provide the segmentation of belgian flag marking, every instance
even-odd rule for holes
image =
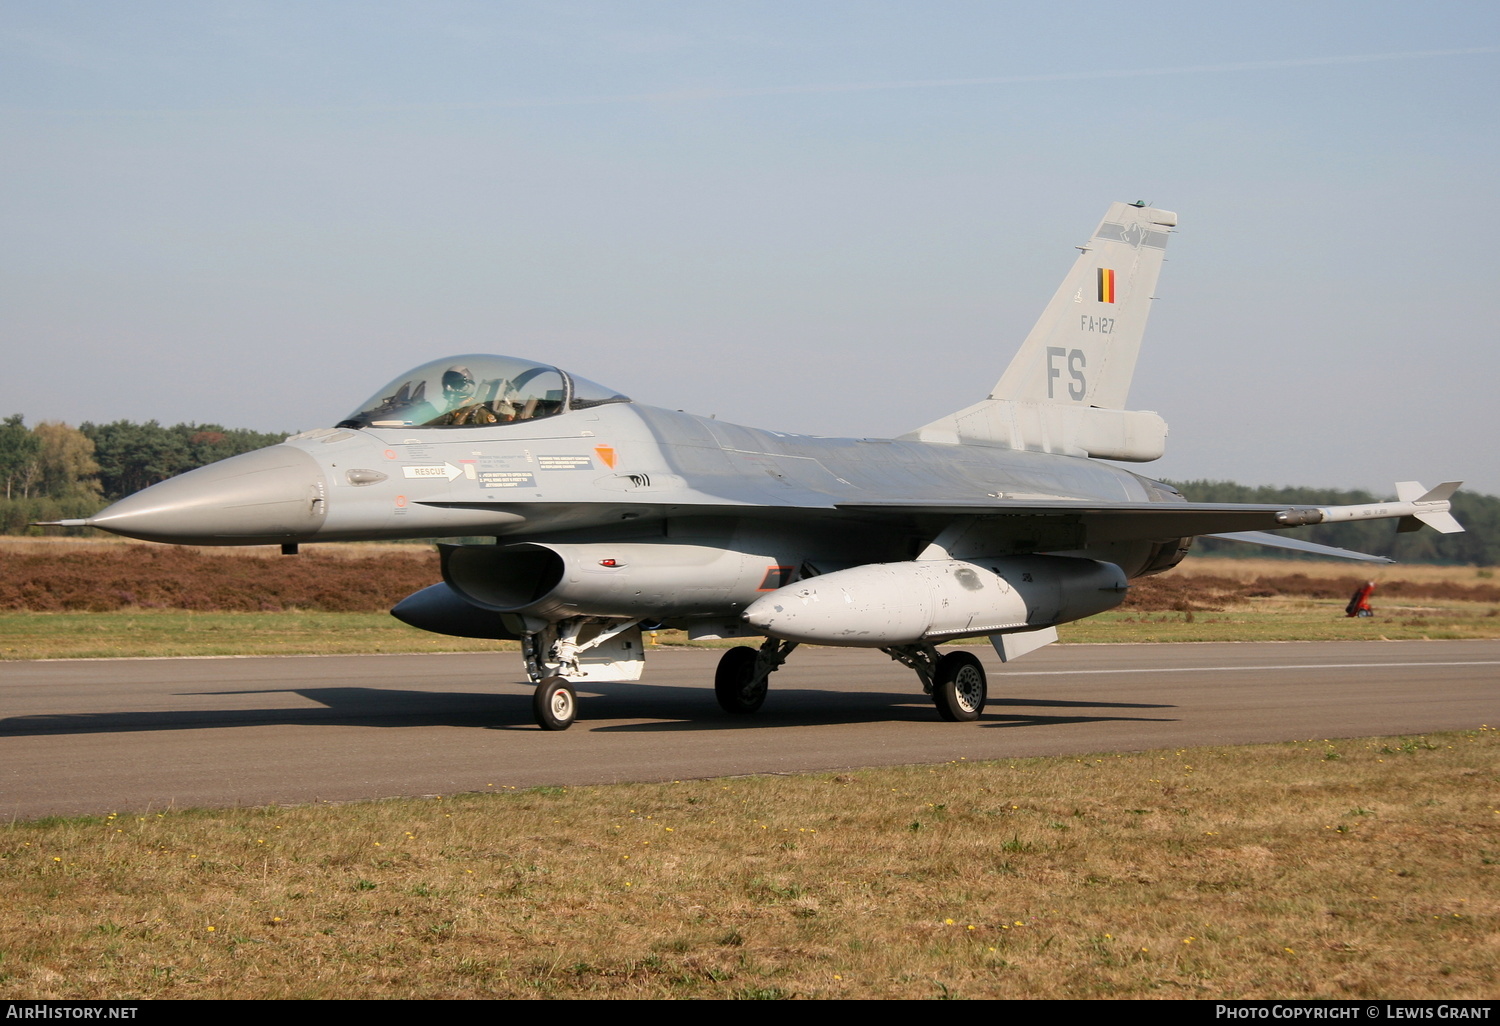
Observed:
[[[1116,302],[1115,289],[1115,270],[1107,268],[1097,268],[1098,286],[1098,301],[1112,304]]]

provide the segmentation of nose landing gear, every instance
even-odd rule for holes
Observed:
[[[577,701],[575,692],[563,677],[553,676],[544,679],[537,686],[533,700],[533,711],[538,724],[545,730],[559,731],[568,729],[577,717]]]

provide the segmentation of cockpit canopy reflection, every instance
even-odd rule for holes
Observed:
[[[435,428],[487,426],[540,419],[579,409],[610,403],[631,402],[628,397],[587,380],[570,375],[556,367],[504,356],[473,354],[434,360],[402,375],[378,391],[357,410],[336,426],[343,428],[431,427]]]

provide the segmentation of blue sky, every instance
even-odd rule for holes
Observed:
[[[1500,6],[1480,3],[1030,4],[960,2],[754,3],[0,2],[0,353],[0,411],[38,420],[189,420],[281,431],[329,425],[400,370],[450,353],[501,352],[556,363],[648,402],[760,426],[822,434],[895,435],[984,396],[1110,201],[1143,199],[1180,213],[1130,403],[1161,412],[1171,426],[1167,457],[1140,469],[1155,476],[1389,489],[1394,479],[1463,480],[1500,494],[1495,394],[1500,375],[1500,263],[1493,183],[1500,160]]]

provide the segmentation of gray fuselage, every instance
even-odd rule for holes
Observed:
[[[618,538],[672,535],[701,520],[761,525],[802,540],[795,555],[840,564],[910,558],[954,519],[950,515],[923,516],[921,502],[972,504],[977,515],[997,500],[1161,501],[1171,496],[1144,478],[1099,461],[979,445],[880,439],[825,438],[755,429],[621,401],[531,421],[480,426],[322,429],[170,479],[125,499],[91,519],[93,524],[127,536],[186,544],[230,545],[484,535],[510,541],[560,538]],[[999,517],[988,552],[1075,550],[1089,544],[1077,517]],[[1134,575],[1150,555],[1127,559],[1114,551],[1104,554]]]

